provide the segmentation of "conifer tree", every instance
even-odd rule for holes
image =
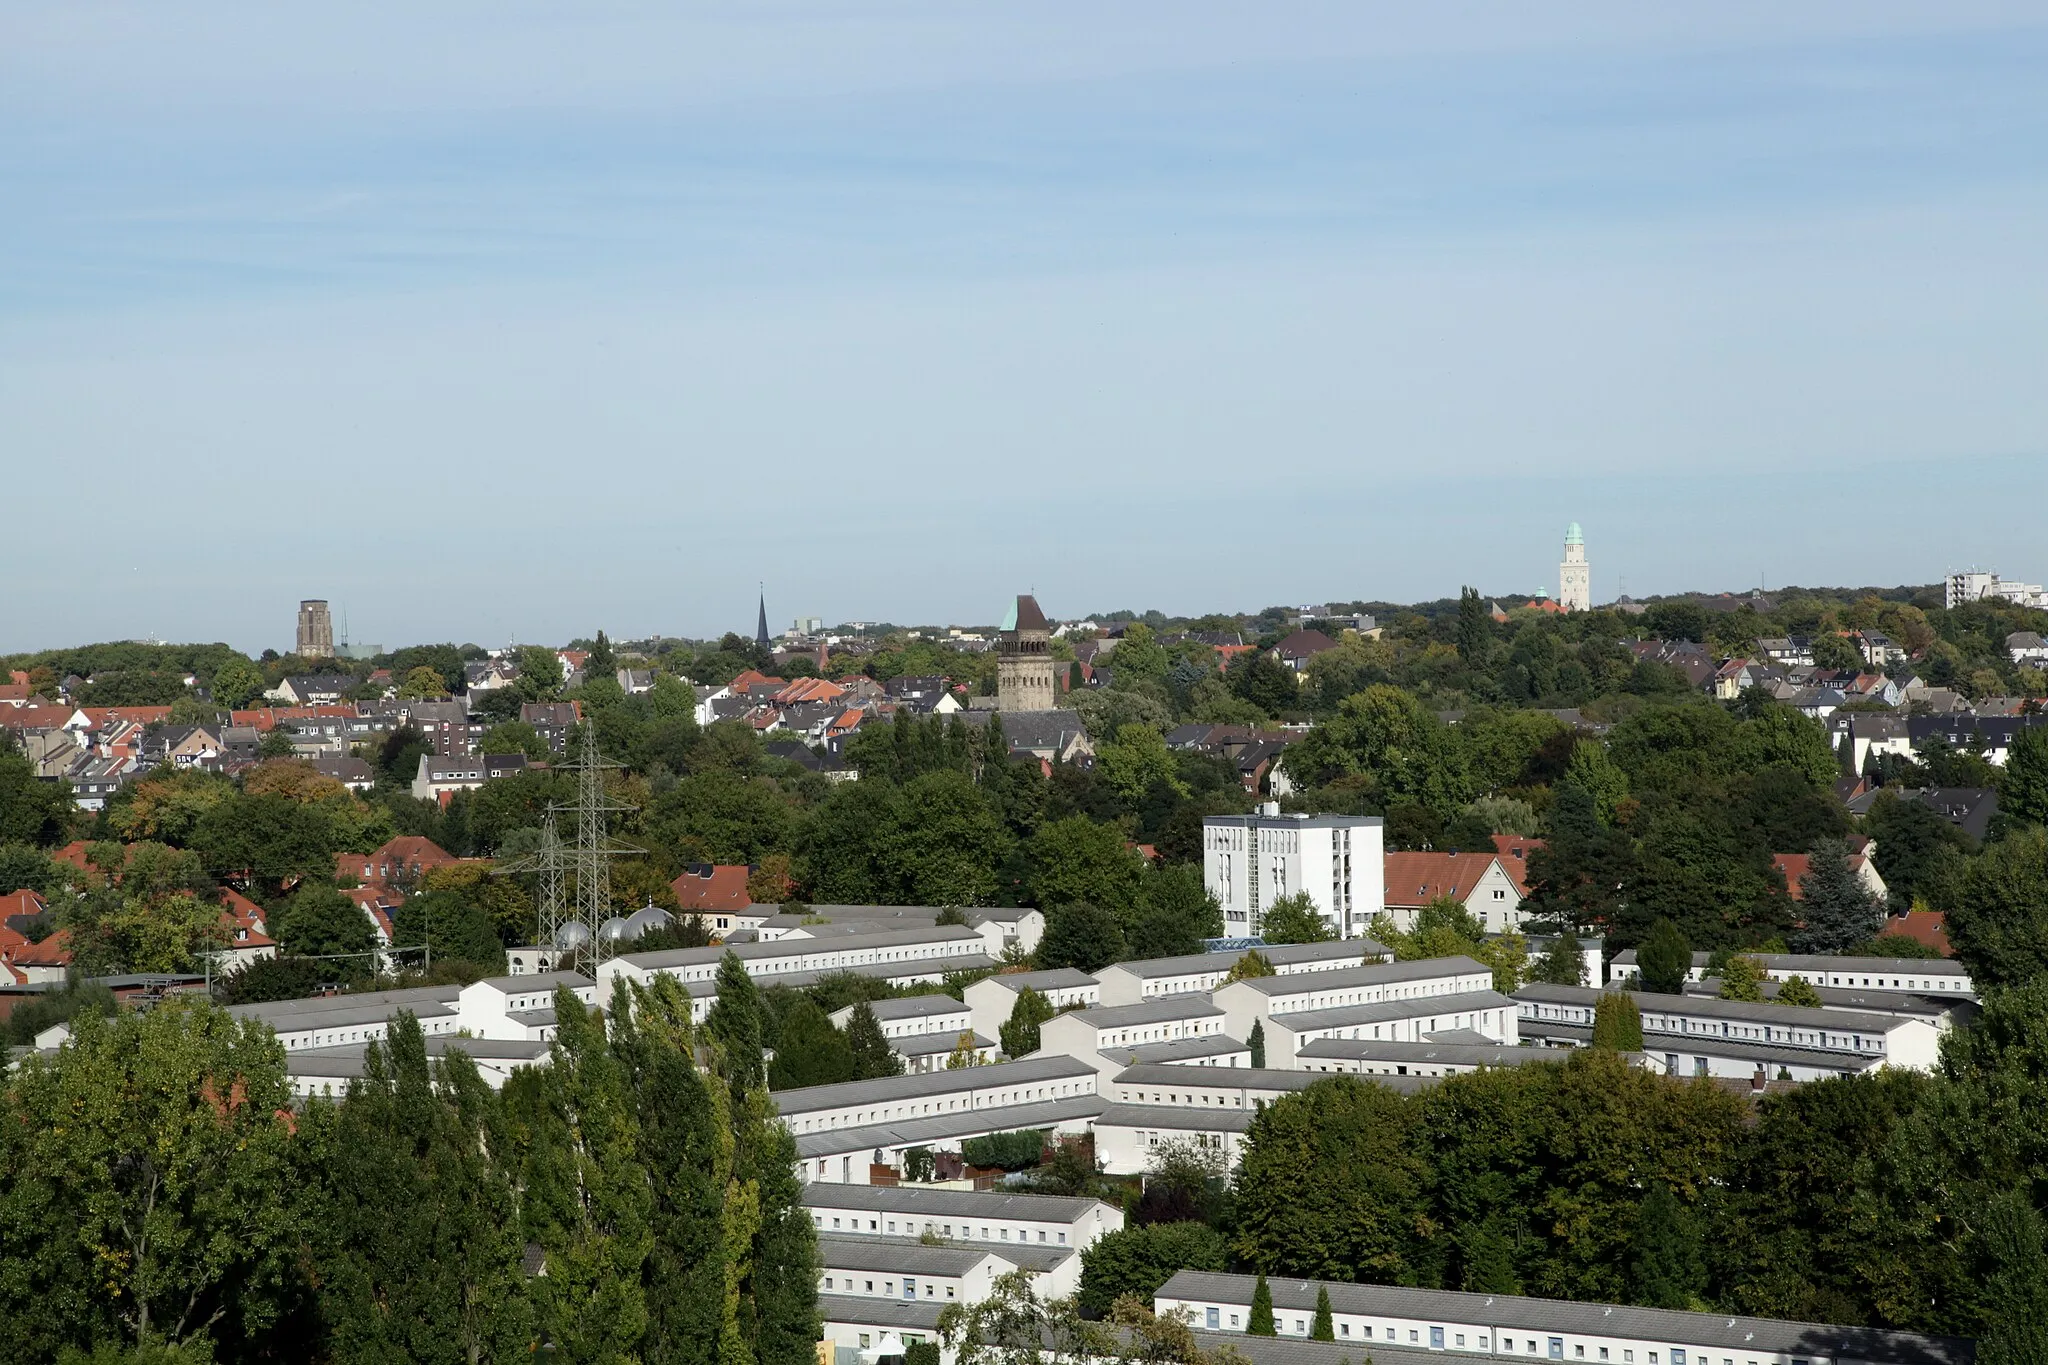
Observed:
[[[764,1082],[764,1007],[757,988],[737,955],[729,950],[722,957],[716,974],[717,1000],[706,1017],[705,1030],[718,1046],[722,1073],[736,1093]]]
[[[1319,1286],[1316,1306],[1310,1335],[1311,1339],[1319,1341],[1335,1341],[1335,1335],[1332,1309],[1328,1293],[1327,1286]]]
[[[564,988],[555,992],[557,1031],[548,1068],[518,1072],[505,1088],[508,1116],[523,1135],[523,1207],[528,1237],[541,1247],[547,1272],[531,1281],[540,1333],[551,1343],[557,1359],[579,1363],[611,1361],[636,1350],[648,1324],[643,1276],[651,1247],[649,1179],[636,1154],[637,1125],[624,1069],[609,1045],[603,1018]]]
[[[1692,968],[1692,949],[1683,932],[1670,919],[1660,918],[1652,926],[1637,952],[1642,990],[1652,993],[1679,995]]]
[[[903,1072],[903,1059],[890,1045],[871,1005],[864,1001],[855,1006],[847,1023],[846,1037],[851,1053],[853,1079],[860,1080],[899,1075]]]
[[[1596,1003],[1591,1045],[1595,1048],[1617,1051],[1641,1051],[1643,1046],[1640,1011],[1631,996],[1618,992],[1602,993]]]
[[[366,1048],[364,1076],[335,1114],[321,1220],[324,1234],[319,1273],[333,1359],[342,1362],[379,1362],[397,1359],[525,1360],[531,1351],[533,1319],[522,1267],[524,1249],[496,1097],[463,1052],[451,1051],[434,1074],[416,1017],[404,1012],[393,1022],[387,1040]]]
[[[767,1083],[776,1090],[837,1083],[854,1079],[854,1059],[846,1036],[834,1027],[820,1004],[807,997],[800,998],[787,1012],[778,1031],[777,1044]]]
[[[1271,1293],[1265,1275],[1262,1270],[1257,1277],[1246,1330],[1249,1335],[1275,1336],[1277,1331]]]
[[[1266,1065],[1266,1042],[1262,1020],[1255,1020],[1247,1042],[1250,1053],[1250,1066],[1255,1069],[1264,1069]]]
[[[1800,914],[1803,922],[1791,933],[1789,943],[1794,952],[1821,954],[1844,953],[1875,936],[1884,924],[1884,904],[1860,881],[1850,863],[1846,845],[1838,840],[1825,840],[1813,846],[1807,872],[1801,880]]]
[[[623,1050],[633,1075],[639,1132],[636,1152],[652,1186],[649,1224],[652,1242],[643,1277],[649,1322],[639,1355],[645,1365],[715,1365],[726,1274],[726,1253],[722,1217],[732,1158],[725,1087],[706,1083],[693,1066],[689,1000],[671,976],[658,975],[651,987],[636,993],[633,1014],[638,1027],[625,1037]]]

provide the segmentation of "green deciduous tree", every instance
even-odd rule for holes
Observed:
[[[1411,1271],[1428,1170],[1410,1142],[1415,1118],[1400,1096],[1371,1081],[1345,1076],[1322,1080],[1259,1111],[1248,1130],[1236,1181],[1238,1256],[1261,1271],[1312,1278],[1398,1283]]]
[[[1574,933],[1567,929],[1553,939],[1530,967],[1529,977],[1531,981],[1562,985],[1581,986],[1588,984],[1582,946]]]
[[[265,690],[267,684],[260,669],[244,656],[234,655],[227,659],[214,673],[211,684],[213,699],[217,705],[232,710],[246,707]]]
[[[495,1097],[460,1050],[430,1067],[418,1021],[408,1012],[394,1022],[387,1041],[368,1046],[363,1074],[336,1115],[321,1197],[323,1306],[337,1361],[379,1362],[396,1359],[511,1361],[527,1357],[534,1339],[522,1265],[525,1244],[516,1218],[517,1196],[509,1177],[509,1143]]]
[[[2016,985],[2048,973],[2048,830],[2036,827],[2018,831],[1990,846],[1967,866],[1958,900],[1947,915],[1947,934],[1956,955],[1968,968],[1979,989]]]
[[[1721,970],[1720,998],[1737,1001],[1760,1002],[1763,998],[1762,987],[1767,975],[1763,962],[1755,956],[1737,955],[1729,960]]]
[[[1047,913],[1045,930],[1034,955],[1042,969],[1073,968],[1086,972],[1094,972],[1124,956],[1125,946],[1121,928],[1116,918],[1109,910],[1087,902],[1073,902],[1056,906]]]
[[[1054,1017],[1055,1012],[1049,1000],[1041,993],[1030,987],[1019,990],[1009,1017],[999,1030],[1001,1046],[1005,1055],[1013,1059],[1036,1052],[1040,1046],[1040,1025]]]
[[[1823,1000],[1815,986],[1803,975],[1793,975],[1781,984],[1775,1002],[1781,1005],[1814,1008],[1822,1008]]]
[[[1632,1301],[1643,1306],[1668,1309],[1700,1309],[1707,1278],[1706,1260],[1698,1223],[1665,1184],[1654,1184],[1642,1201],[1629,1244],[1630,1290]]]
[[[1229,1249],[1223,1234],[1195,1220],[1128,1226],[1098,1239],[1084,1252],[1079,1300],[1082,1309],[1094,1315],[1103,1315],[1118,1298],[1131,1294],[1150,1302],[1159,1287],[1180,1270],[1221,1271],[1229,1268]]]
[[[1306,892],[1297,892],[1274,900],[1263,911],[1260,928],[1261,937],[1269,944],[1283,945],[1332,941],[1337,936]]]
[[[294,1122],[282,1048],[267,1028],[204,1004],[178,1002],[109,1019],[88,1012],[75,1017],[72,1044],[53,1057],[30,1056],[8,1082],[0,1143],[0,1255],[13,1270],[0,1287],[6,1301],[11,1347],[25,1359],[51,1359],[65,1346],[201,1343],[226,1331],[260,1335],[277,1321],[283,1282],[307,1228],[296,1194]]]
[[[1464,756],[1453,733],[1415,696],[1391,685],[1377,684],[1340,702],[1337,713],[1287,749],[1283,764],[1298,784],[1317,786],[1348,774],[1368,779],[1386,806],[1412,802],[1446,819],[1460,810],[1472,795]]]

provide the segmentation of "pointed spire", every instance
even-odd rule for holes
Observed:
[[[765,607],[765,584],[762,583],[757,624],[756,643],[764,651],[770,647],[770,640]]]

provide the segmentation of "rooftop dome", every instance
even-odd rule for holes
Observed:
[[[608,943],[615,943],[626,936],[627,921],[625,917],[614,915],[603,922],[599,927],[598,935],[601,940]]]
[[[668,928],[673,922],[672,916],[666,911],[654,906],[650,903],[626,919],[624,937],[635,940],[647,931]]]
[[[555,936],[555,947],[565,950],[573,950],[587,944],[591,937],[588,927],[579,921],[570,920],[560,924]]]
[[[1567,546],[1585,544],[1580,524],[1575,521],[1568,525],[1564,541]]]

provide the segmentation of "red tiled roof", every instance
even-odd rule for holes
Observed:
[[[1488,868],[1500,861],[1497,855],[1488,853],[1388,852],[1385,856],[1385,903],[1389,906],[1422,906],[1433,900],[1447,896],[1462,902],[1471,895]]]
[[[693,865],[670,883],[682,911],[693,913],[722,910],[729,911],[745,909],[753,904],[747,890],[750,868],[746,865]]]
[[[1810,854],[1773,854],[1773,863],[1784,876],[1788,892],[1794,901],[1803,900],[1803,880],[1810,870]],[[1861,853],[1850,854],[1848,861],[1852,871],[1860,870],[1866,859]]]
[[[126,722],[143,725],[169,722],[172,707],[165,706],[108,707],[92,707],[80,708],[91,729],[100,730],[113,723]]]
[[[1530,893],[1527,878],[1527,857],[1536,850],[1546,846],[1546,840],[1539,838],[1531,838],[1495,833],[1492,838],[1503,869],[1514,884],[1518,893],[1525,897]]]
[[[264,912],[261,907],[229,888],[221,888],[221,902],[224,908],[222,919],[230,934],[230,946],[235,949],[252,949],[275,946],[275,940],[267,936]]]
[[[1915,910],[1901,916],[1890,917],[1880,935],[1897,934],[1936,949],[1944,958],[1954,955],[1946,933],[1944,912]]]
[[[53,730],[65,728],[74,713],[68,708],[60,706],[0,706],[0,727],[19,730]]]
[[[4,925],[5,919],[19,915],[40,915],[47,908],[44,899],[36,892],[25,887],[0,898],[0,925]]]
[[[1554,599],[1544,598],[1530,600],[1524,604],[1524,608],[1554,614],[1564,614],[1565,608]]]
[[[69,948],[70,936],[68,930],[58,930],[40,943],[32,944],[12,954],[12,960],[17,966],[68,967],[72,961],[72,954]]]
[[[821,678],[800,678],[789,683],[778,691],[771,699],[776,705],[791,705],[832,701],[842,695],[846,689],[833,681]]]

